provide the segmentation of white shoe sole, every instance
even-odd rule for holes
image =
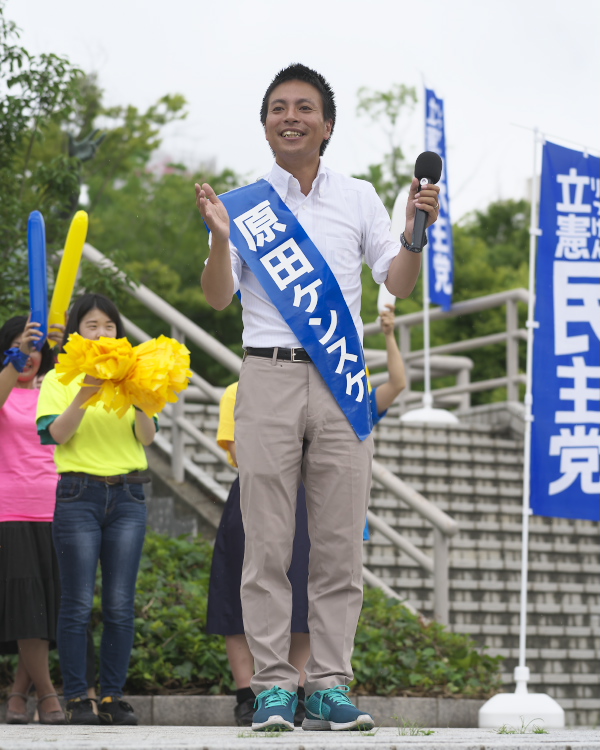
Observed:
[[[374,726],[374,721],[370,715],[367,714],[358,716],[354,721],[343,723],[337,723],[319,719],[314,719],[304,718],[302,725],[302,729],[306,731],[340,731],[363,730],[371,730]]]
[[[294,724],[284,719],[279,715],[272,715],[265,722],[259,723],[252,723],[252,731],[266,731],[270,730],[275,731],[279,730],[282,731],[294,731]]]

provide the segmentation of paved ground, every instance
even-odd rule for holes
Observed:
[[[421,750],[535,750],[600,750],[600,729],[549,729],[547,734],[499,734],[493,730],[477,729],[435,729],[433,734],[426,736],[403,736],[398,729],[386,727],[373,733],[327,732],[305,732],[301,729],[275,736],[264,735],[236,728],[210,727],[138,727],[132,728],[84,727],[16,726],[0,725],[0,750],[247,750],[258,750],[264,748],[281,748],[285,750],[382,750],[416,749]]]

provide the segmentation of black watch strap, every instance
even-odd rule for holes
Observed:
[[[423,248],[417,248],[410,244],[408,242],[405,237],[404,232],[402,232],[400,237],[400,241],[403,247],[412,252],[417,254],[422,252]],[[425,240],[423,246],[427,245],[428,240],[426,235]]]

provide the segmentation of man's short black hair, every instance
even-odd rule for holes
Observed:
[[[322,100],[324,120],[332,120],[331,134],[333,133],[336,117],[336,108],[333,90],[325,78],[318,72],[300,63],[295,63],[278,72],[267,89],[262,101],[260,113],[261,122],[264,128],[266,122],[269,98],[274,89],[281,84],[290,81],[298,80],[310,84],[320,92]],[[330,139],[323,139],[320,150],[320,156],[324,153]]]

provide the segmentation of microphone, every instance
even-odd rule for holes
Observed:
[[[442,159],[437,153],[430,151],[425,151],[418,156],[416,161],[414,174],[420,182],[421,188],[425,187],[428,184],[435,184],[439,181],[442,171]],[[415,218],[413,235],[412,246],[419,249],[423,248],[425,244],[426,233],[426,227],[429,213],[421,209],[417,209]]]

